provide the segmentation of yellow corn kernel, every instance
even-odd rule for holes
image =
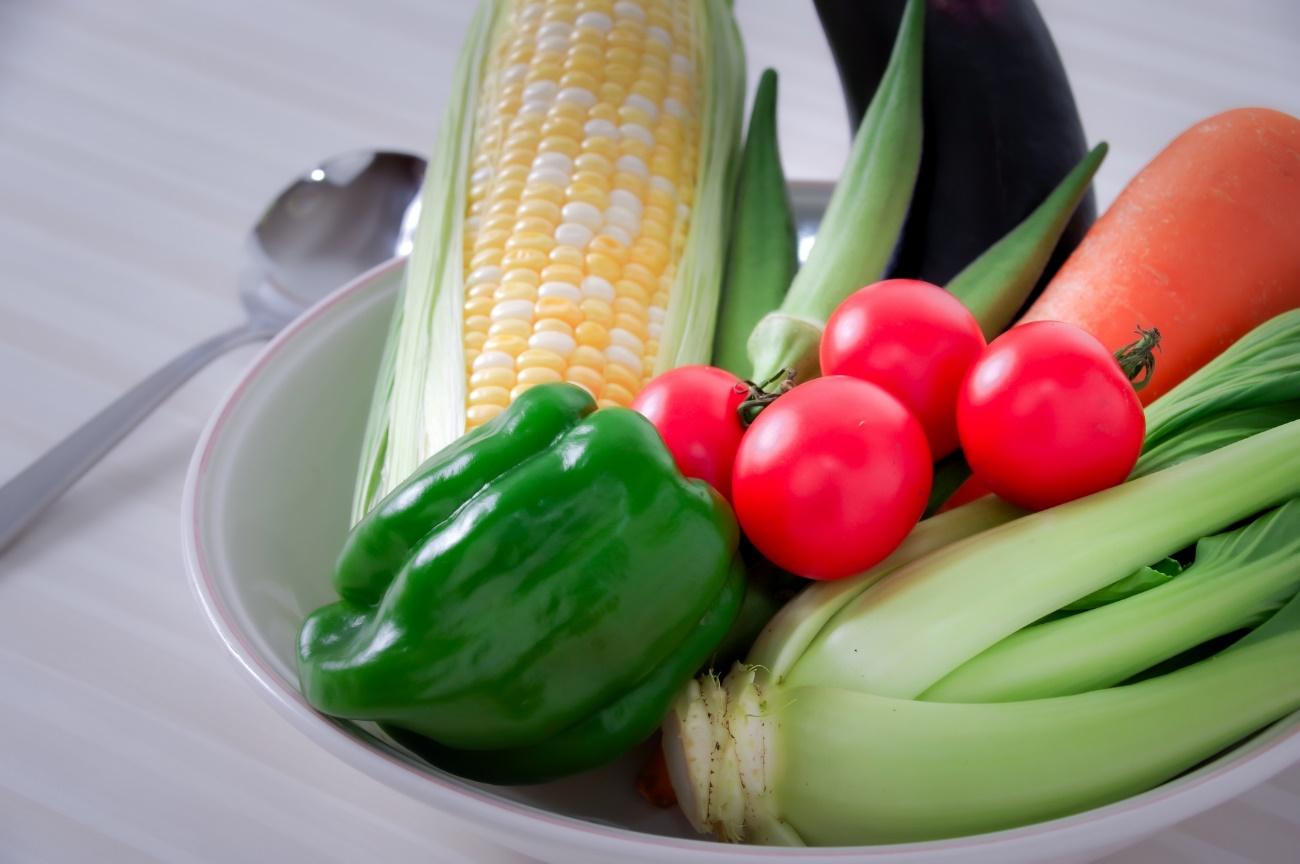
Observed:
[[[501,335],[488,338],[481,349],[485,351],[500,351],[516,357],[527,350],[527,339],[514,335]]]
[[[629,389],[618,384],[607,382],[601,392],[601,399],[613,402],[619,406],[626,407],[630,405],[634,398],[633,390],[638,388]]]
[[[543,332],[559,332],[571,337],[574,335],[574,329],[570,324],[563,320],[556,318],[543,318],[535,322],[532,328],[532,333]]]
[[[633,298],[624,296],[616,297],[613,305],[616,313],[622,315],[628,315],[642,322],[648,321],[647,303],[639,301]]]
[[[623,267],[623,277],[626,281],[635,282],[647,291],[654,291],[659,285],[659,274],[655,273],[644,265],[629,260]],[[632,257],[629,252],[628,258]]]
[[[525,76],[525,83],[533,83],[537,81],[551,81],[556,80],[562,75],[562,55],[555,53],[540,54],[534,54],[533,64]]]
[[[575,327],[575,339],[580,346],[589,346],[599,350],[608,346],[610,339],[607,328],[592,321],[584,321]]]
[[[486,386],[472,389],[468,396],[468,400],[471,405],[498,405],[505,408],[509,403],[509,388],[497,386]]]
[[[603,399],[597,399],[597,407],[600,409],[622,407],[627,407],[613,400],[601,398]]]
[[[574,246],[557,246],[552,249],[548,255],[549,260],[556,265],[565,265],[574,267],[576,269],[581,268],[584,262],[584,257],[582,252]]]
[[[558,207],[565,203],[564,190],[560,187],[547,182],[534,182],[528,184],[524,189],[520,199],[521,203],[530,201],[543,200],[554,204]]]
[[[565,188],[565,196],[568,201],[576,201],[589,204],[599,209],[603,209],[608,206],[608,197],[606,189],[592,184],[582,183],[574,183]]]
[[[540,275],[542,283],[554,281],[565,282],[574,285],[579,285],[585,275],[579,266],[568,264],[549,264],[541,270]]]
[[[588,247],[590,253],[597,253],[605,255],[616,262],[620,269],[627,260],[628,248],[617,239],[608,235],[599,234],[592,239]]]
[[[511,237],[511,232],[507,229],[489,231],[485,230],[480,232],[476,238],[475,245],[475,249],[499,248],[504,248],[505,243]]]
[[[521,371],[526,369],[542,367],[553,369],[558,372],[563,372],[568,364],[562,356],[550,350],[542,348],[529,348],[516,356],[516,368]]]
[[[525,268],[518,268],[504,272],[502,279],[502,283],[511,282],[526,282],[536,287],[540,284],[540,279],[536,270]]]
[[[604,71],[607,79],[601,86],[598,96],[602,103],[610,105],[609,116],[602,119],[616,120],[616,114],[613,106],[622,104],[627,94],[626,84],[621,75],[618,81],[610,80],[608,66]]]
[[[628,137],[623,139],[619,143],[620,155],[627,155],[636,157],[644,162],[649,162],[651,155],[651,147],[644,142],[638,139]]]
[[[638,240],[648,239],[659,243],[667,251],[667,243],[669,239],[669,227],[673,221],[672,217],[665,213],[660,207],[646,207],[642,217],[641,236]]]
[[[583,387],[594,396],[600,393],[605,383],[603,378],[598,372],[591,368],[582,366],[570,366],[566,371],[564,376],[566,381]]]
[[[582,123],[573,118],[558,115],[548,118],[542,129],[542,134],[546,137],[543,143],[542,151],[546,151],[545,142],[554,138],[562,138],[565,142],[576,148],[577,144],[584,136]],[[576,151],[569,154],[566,150],[566,155],[577,156]]]
[[[580,149],[582,153],[593,153],[612,161],[616,159],[618,155],[617,144],[612,139],[603,137],[588,137],[583,142]]]
[[[670,222],[671,218],[669,214],[676,203],[674,196],[666,190],[651,184],[647,193],[645,200],[646,207],[643,213],[643,222],[651,216],[652,209],[656,209],[656,214],[661,221]]]
[[[491,297],[495,301],[511,299],[536,299],[538,289],[526,282],[507,282],[495,289]]]
[[[625,94],[623,90],[616,85],[602,84],[598,102],[589,109],[589,115],[591,119],[605,120],[615,124],[617,120],[617,112],[616,105],[621,104]],[[609,97],[604,95],[609,87],[618,88],[617,97]]]
[[[516,384],[514,371],[501,367],[489,367],[480,370],[476,370],[470,375],[469,382],[470,387],[474,389],[486,387],[496,387],[508,390]]]
[[[504,410],[503,406],[496,404],[477,404],[469,407],[466,414],[466,419],[467,425],[471,428],[484,424],[498,415]]]
[[[625,46],[614,45],[605,51],[605,56],[607,63],[607,76],[609,68],[619,65],[628,67],[628,71],[632,72],[639,64],[639,54],[634,50]]]
[[[499,262],[503,270],[518,268],[525,268],[540,271],[547,263],[546,254],[538,250],[530,249],[517,249],[506,253],[500,257]]]
[[[503,336],[508,335],[517,336],[526,340],[533,332],[534,326],[522,319],[516,318],[505,318],[491,323],[487,331],[487,336]]]
[[[465,317],[464,325],[466,332],[485,332],[491,335],[490,328],[492,323],[489,316],[483,315],[474,315]]]
[[[613,180],[613,187],[616,189],[623,189],[628,191],[640,198],[644,196],[646,184],[645,180],[636,174],[625,171],[620,171],[615,173]]]
[[[600,277],[612,282],[620,278],[622,273],[621,265],[607,254],[596,252],[590,252],[585,257],[586,267],[589,273]]]
[[[542,297],[536,304],[535,314],[537,318],[557,318],[577,328],[584,320],[584,316],[576,303],[569,299],[562,297]]]
[[[614,309],[608,302],[595,298],[584,298],[579,306],[587,322],[595,323],[607,328],[614,325]]]
[[[593,27],[577,27],[571,37],[573,41],[573,47],[591,48],[598,51],[604,46],[604,33]]]
[[[621,312],[616,314],[615,319],[615,326],[626,330],[635,335],[644,342],[648,337],[648,332],[645,320],[639,316]]]
[[[577,137],[563,134],[556,134],[543,139],[539,146],[539,152],[559,152],[573,159],[579,154],[580,148]]]
[[[464,334],[463,341],[466,348],[482,350],[488,338],[487,334],[479,331],[472,331]]]
[[[505,250],[526,249],[538,249],[544,252],[549,252],[556,244],[553,236],[537,232],[524,232],[512,234],[505,242]]]
[[[561,219],[561,205],[553,201],[537,198],[533,198],[520,204],[518,208],[518,218],[533,217],[544,219],[553,224],[558,224]]]
[[[485,316],[489,316],[492,309],[495,304],[491,297],[486,298],[475,298],[468,301],[465,306],[465,313],[467,317],[480,315]]]
[[[552,235],[557,223],[538,217],[523,217],[514,221],[510,227],[511,233],[523,234],[538,233]]]
[[[600,154],[592,152],[585,152],[577,157],[574,162],[575,172],[591,172],[602,176],[613,172],[613,165],[610,160]]]
[[[634,263],[644,267],[654,273],[662,273],[667,266],[669,251],[667,245],[659,239],[643,236],[634,243],[629,255],[629,263]]]
[[[640,283],[624,279],[615,283],[616,299],[614,306],[617,311],[630,311],[648,306],[652,291],[647,289]],[[618,301],[629,301],[632,309],[624,309],[625,304]]]
[[[468,290],[467,295],[470,298],[485,297],[491,297],[500,286],[496,284],[488,282],[484,282],[474,286]]]
[[[585,344],[579,344],[569,358],[570,367],[585,367],[597,371],[603,370],[607,364],[607,360],[602,350]]]
[[[640,378],[631,370],[617,362],[607,363],[604,373],[607,382],[615,384],[624,388],[631,392],[639,391],[641,384]]]
[[[561,372],[549,366],[533,366],[520,370],[517,374],[518,386],[531,386],[542,383],[558,382],[563,380]]]
[[[576,170],[573,176],[572,182],[566,190],[566,194],[575,187],[592,187],[604,193],[608,193],[609,180],[606,174],[590,170]],[[595,154],[583,154],[587,155],[597,155]]]

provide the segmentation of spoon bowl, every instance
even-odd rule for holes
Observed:
[[[184,382],[217,357],[238,346],[270,338],[309,306],[344,284],[384,262],[407,254],[418,215],[418,197],[425,170],[425,160],[410,154],[382,151],[355,151],[323,161],[292,182],[272,201],[251,231],[247,243],[248,263],[241,275],[240,297],[248,317],[243,324],[210,338],[181,355],[117,399],[0,488],[0,552],[13,542],[37,517]]]
[[[337,156],[320,164],[286,187],[260,218],[248,236],[247,251],[256,280],[267,282],[266,290],[253,290],[247,280],[242,291],[249,312],[260,309],[272,293],[299,312],[366,270],[408,252],[419,211],[418,195],[426,165],[421,157],[395,152],[358,151]]]

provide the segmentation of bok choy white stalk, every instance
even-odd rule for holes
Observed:
[[[898,699],[843,688],[774,686],[762,668],[737,669],[723,685],[710,677],[690,684],[665,727],[665,750],[680,804],[698,830],[711,830],[722,839],[783,845],[840,845],[904,842],[984,832],[1062,816],[1142,792],[1181,773],[1300,706],[1300,622],[1295,614],[1264,637],[1172,673],[1135,684],[1050,699],[995,703],[945,703]]]

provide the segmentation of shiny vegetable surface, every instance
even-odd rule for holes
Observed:
[[[730,627],[743,595],[743,574],[735,562],[738,534],[729,508],[706,484],[682,478],[651,424],[627,408],[600,410],[585,391],[564,383],[529,389],[499,417],[435,455],[356,527],[337,563],[334,582],[342,599],[309,615],[299,635],[299,674],[304,694],[323,713],[376,721],[433,740],[430,750],[475,751],[475,757],[445,755],[447,765],[494,782],[531,782],[599,765],[654,731],[672,694],[713,652]]]
[[[993,341],[971,369],[958,399],[957,418],[963,452],[976,477],[1003,498],[1026,508],[1041,509],[1088,495],[1123,482],[1135,465],[1143,443],[1144,416],[1134,388],[1114,357],[1092,336],[1075,326],[1059,322],[1039,322],[1018,326]]]
[[[847,298],[829,318],[820,348],[820,364],[824,375],[847,375],[874,383],[894,396],[915,415],[925,431],[932,458],[939,459],[954,451],[958,442],[956,418],[957,397],[966,374],[986,347],[979,323],[961,301],[938,286],[916,280],[894,279],[869,285]]]
[[[764,409],[743,436],[733,472],[733,501],[744,532],[763,555],[785,570],[813,579],[837,579],[866,570],[893,552],[919,519],[929,493],[931,462],[922,427],[900,402],[875,384],[839,375],[819,378],[793,388]]]
[[[652,422],[672,454],[679,470],[686,476],[703,480],[730,501],[733,463],[743,432],[738,409],[747,396],[749,388],[731,373],[723,369],[709,366],[684,366],[667,372],[651,380],[634,401],[632,407]]]

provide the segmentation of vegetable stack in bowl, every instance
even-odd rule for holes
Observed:
[[[664,727],[659,763],[692,825],[727,841],[815,845],[888,844],[1001,829],[1072,813],[1153,788],[1300,706],[1300,312],[1280,288],[1267,306],[1217,329],[1215,350],[1160,377],[1158,345],[1187,338],[1186,321],[1147,305],[1159,325],[1124,321],[1139,338],[1116,351],[1086,320],[1014,320],[1090,213],[1089,185],[1107,150],[1074,141],[1052,188],[940,286],[899,272],[897,249],[935,189],[922,189],[927,3],[908,0],[814,246],[800,267],[777,142],[775,73],[763,74],[742,152],[743,54],[726,0],[486,0],[475,16],[423,196],[420,222],[375,389],[347,539],[332,576],[338,599],[308,615],[297,641],[300,687],[314,707],[337,717],[373,721],[406,750],[466,778],[501,784],[542,782],[606,764]],[[1155,377],[1165,394],[1145,408],[1137,392]],[[1105,218],[1096,231],[1135,230]],[[1265,153],[1256,180],[1277,168]]]

